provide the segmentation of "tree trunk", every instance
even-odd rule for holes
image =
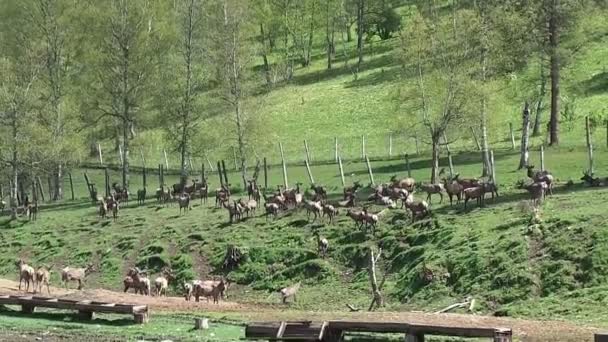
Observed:
[[[549,23],[549,35],[550,67],[551,89],[551,106],[550,129],[550,136],[549,145],[559,145],[559,131],[560,97],[560,67],[559,44],[560,34],[558,13],[560,0],[551,0],[551,13]]]
[[[315,27],[314,23],[315,23],[316,1],[317,0],[312,0],[310,22],[308,37],[308,46],[306,51],[305,60],[305,66],[309,66],[311,61],[311,52],[313,47],[313,43]]]
[[[122,177],[122,183],[124,189],[129,189],[129,130],[129,126],[127,120],[125,120],[123,132],[123,154]]]
[[[58,162],[57,165],[57,169],[55,175],[55,187],[54,196],[53,200],[59,200],[63,199],[63,166],[62,162]]]
[[[364,18],[364,0],[358,0],[357,5],[357,50],[358,54],[357,71],[358,73],[360,71],[360,67],[363,61],[363,50]]]
[[[529,153],[529,130],[530,116],[529,105],[527,101],[523,110],[522,123],[522,133],[520,151],[520,160],[518,170],[522,169],[528,165]]]
[[[270,72],[270,68],[268,60],[267,53],[265,34],[264,27],[262,23],[260,23],[260,29],[262,48],[262,53],[264,72],[267,85],[271,86],[272,82]]]
[[[373,296],[373,300],[368,311],[372,311],[374,307],[381,307],[384,305],[383,298],[378,285],[376,273],[376,258],[372,249],[370,248],[369,256],[368,271],[370,279],[370,283],[372,291]]]
[[[482,176],[486,177],[490,175],[490,167],[489,152],[487,130],[487,100],[485,90],[487,67],[487,57],[488,49],[486,29],[486,25],[483,10],[481,13],[482,19],[482,36],[481,67],[481,81],[484,86],[484,90],[482,91],[481,106],[481,141],[482,149],[481,153],[482,163]]]
[[[330,15],[331,17],[330,5],[331,1],[327,0],[326,13],[326,27],[327,57],[327,69],[331,69],[332,67],[332,62],[333,40],[333,19],[331,20],[332,22],[331,35],[330,32]]]
[[[349,25],[348,22],[345,26],[346,35],[347,39],[346,41],[349,42],[353,41],[352,40],[352,38],[351,25]]]
[[[431,184],[436,184],[438,179],[439,162],[440,150],[440,135],[433,135],[432,138],[432,159],[431,180]]]
[[[533,129],[532,136],[540,136],[541,122],[541,116],[543,108],[543,101],[545,97],[546,93],[546,88],[547,78],[545,72],[545,68],[542,62],[542,58],[541,57],[540,68],[540,87],[538,97],[536,104],[536,108],[535,119]]]

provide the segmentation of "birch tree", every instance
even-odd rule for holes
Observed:
[[[177,65],[171,65],[164,70],[166,83],[174,85],[167,93],[164,101],[168,101],[168,128],[167,133],[169,140],[175,143],[180,155],[180,181],[182,186],[186,184],[188,173],[188,160],[191,152],[190,145],[204,111],[199,105],[204,83],[203,54],[203,37],[202,33],[203,27],[203,13],[202,0],[184,0],[177,5],[177,18],[178,28],[176,49],[180,55]],[[175,80],[175,70],[179,70],[177,82],[170,80]]]
[[[24,22],[14,21],[9,17],[0,16],[10,28],[3,32],[8,33],[0,36],[0,44],[7,48],[0,51],[0,104],[0,146],[4,147],[0,151],[0,162],[10,170],[11,185],[9,194],[11,211],[11,217],[15,219],[16,215],[19,178],[20,174],[25,168],[28,151],[32,146],[31,136],[35,104],[38,95],[35,88],[39,79],[42,67],[41,57],[31,45],[32,41],[27,33],[20,31]],[[0,6],[4,15],[17,14],[12,12],[6,7]]]
[[[438,180],[440,149],[441,141],[445,133],[451,129],[458,129],[470,114],[467,108],[467,100],[470,93],[473,89],[468,75],[471,70],[470,61],[472,49],[466,37],[474,33],[465,31],[467,26],[462,28],[461,34],[454,36],[452,29],[452,22],[436,15],[433,8],[429,8],[423,3],[418,6],[418,12],[412,20],[407,30],[401,33],[401,54],[405,61],[414,61],[404,75],[404,86],[403,99],[410,105],[405,111],[415,113],[416,117],[413,121],[417,121],[421,123],[420,131],[426,136],[432,148],[431,182],[435,184]],[[415,75],[415,83],[409,85],[410,75]],[[475,19],[468,17],[466,21]]]
[[[160,45],[150,3],[144,0],[112,0],[110,8],[103,7],[98,9],[98,15],[103,18],[103,41],[100,45],[100,57],[97,67],[97,78],[100,86],[95,93],[96,98],[94,109],[101,113],[93,123],[96,123],[103,119],[110,119],[114,120],[122,136],[121,142],[122,148],[122,181],[123,187],[129,188],[130,142],[133,137],[134,129],[139,117],[148,103],[150,93],[146,91],[150,79],[157,70],[157,58],[159,53]]]
[[[219,20],[211,23],[216,29],[212,36],[213,46],[211,50],[214,63],[218,71],[217,78],[219,95],[232,111],[235,128],[239,162],[243,187],[246,188],[246,144],[247,112],[245,106],[245,101],[247,94],[247,81],[249,70],[252,60],[252,48],[249,44],[252,38],[248,35],[251,22],[250,14],[247,3],[240,0],[216,0],[211,6],[211,16]]]

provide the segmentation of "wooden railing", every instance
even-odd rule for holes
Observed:
[[[405,342],[419,342],[424,341],[424,335],[433,335],[475,338],[489,338],[496,342],[512,342],[512,329],[477,327],[468,327],[433,325],[392,322],[339,321],[331,321],[316,323],[304,321],[306,322],[266,322],[249,324],[246,329],[246,339],[255,340],[282,341],[317,341],[336,342],[341,340],[345,332],[393,333],[401,333],[405,335]]]
[[[52,298],[32,296],[9,296],[5,295],[0,297],[0,305],[20,305],[23,313],[33,313],[36,307],[42,307],[69,310],[77,310],[80,318],[89,320],[94,318],[94,313],[105,313],[128,314],[133,315],[135,322],[142,325],[148,321],[149,310],[147,305],[139,305],[115,303],[109,303],[86,300],[75,300]]]

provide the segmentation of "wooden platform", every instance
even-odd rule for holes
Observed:
[[[475,338],[489,338],[496,342],[512,342],[512,330],[500,328],[464,327],[433,325],[429,325],[395,322],[336,321],[318,323],[308,322],[265,322],[249,324],[246,329],[246,339],[253,340],[284,341],[299,341],[303,342],[316,341],[336,342],[341,340],[344,333],[349,331],[379,333],[402,333],[406,342],[423,342],[426,335],[453,336]]]
[[[33,296],[16,296],[0,295],[0,305],[20,305],[24,313],[33,313],[36,307],[42,307],[69,310],[77,310],[81,319],[93,319],[95,313],[106,313],[129,314],[133,315],[135,322],[142,325],[148,321],[149,310],[147,305],[137,305],[129,304],[109,303],[86,300],[79,301],[75,300],[53,298]]]

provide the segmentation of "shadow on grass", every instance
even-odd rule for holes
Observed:
[[[608,92],[608,72],[603,72],[593,76],[592,78],[583,81],[579,83],[578,87],[579,91],[578,92],[585,95],[592,95],[603,94]]]
[[[43,319],[63,323],[74,323],[88,325],[97,325],[114,326],[118,327],[134,325],[135,324],[132,318],[109,319],[103,318],[96,318],[92,320],[84,320],[79,318],[77,314],[73,313],[53,310],[52,312],[48,311],[42,312],[36,312],[32,314],[21,313],[20,311],[12,310],[4,306],[0,306],[0,315],[9,317],[20,318],[30,318]],[[79,329],[79,327],[67,325],[61,328],[68,329]]]

